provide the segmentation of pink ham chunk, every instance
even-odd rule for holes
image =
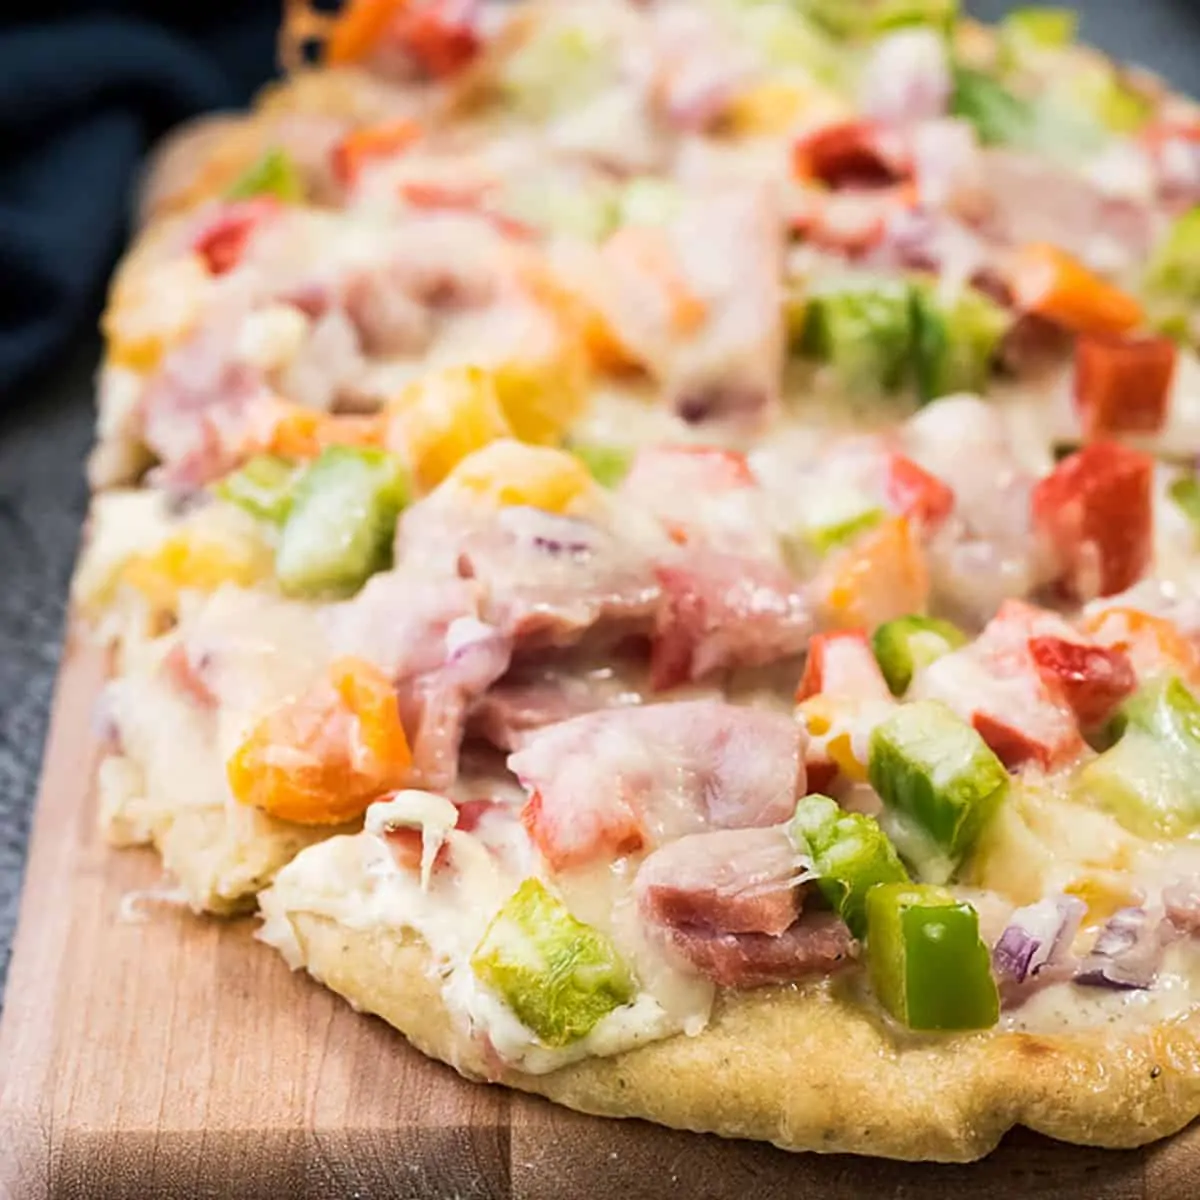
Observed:
[[[749,828],[779,824],[790,817],[806,783],[803,756],[804,733],[789,715],[708,700],[600,711],[545,729],[509,758],[509,765],[531,797],[522,817],[532,840],[554,870],[655,847],[677,837],[714,828]]]
[[[806,590],[783,568],[772,563],[700,549],[684,553],[678,562],[661,565],[656,572],[664,596],[657,618],[651,653],[651,685],[658,691],[732,668],[764,666],[802,653],[814,625]]]
[[[673,927],[699,927],[722,932],[781,934],[798,918],[800,905],[799,885],[805,865],[782,827],[720,830],[685,836],[654,851],[639,868],[635,886],[641,912],[652,923]]]
[[[620,635],[649,629],[661,592],[647,556],[634,544],[599,525],[530,508],[505,508],[464,537],[459,544],[458,572],[482,585],[485,595],[484,609],[490,620],[511,634],[521,650],[567,647],[578,642],[585,634],[598,629]]]
[[[858,955],[858,944],[843,921],[831,913],[814,912],[805,915],[778,936],[762,933],[722,933],[694,927],[672,929],[667,932],[667,940],[674,952],[696,972],[720,986],[741,989],[794,982],[817,975],[825,975],[852,965]]]
[[[466,581],[430,582],[395,571],[374,576],[354,599],[333,607],[327,617],[331,643],[337,653],[360,656],[380,667],[396,684],[403,723],[411,744],[417,785],[437,790],[451,785],[456,777],[459,752],[469,707],[508,667],[512,644],[506,635],[480,618],[478,589]]]

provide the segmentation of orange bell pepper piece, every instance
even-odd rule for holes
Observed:
[[[272,453],[287,458],[306,460],[315,458],[326,448],[332,445],[374,446],[383,444],[386,420],[385,414],[365,415],[333,414],[305,408],[279,400],[265,409],[250,440],[247,453]]]
[[[1061,248],[1047,243],[1033,243],[1018,250],[1011,264],[1009,281],[1018,310],[1041,316],[1075,333],[1118,334],[1129,331],[1143,322],[1144,312],[1138,300],[1092,272],[1080,262]]]
[[[1167,672],[1177,673],[1190,687],[1200,686],[1200,649],[1169,620],[1134,608],[1120,606],[1105,609],[1083,619],[1082,630],[1101,645],[1124,653],[1132,663],[1139,680]]]
[[[407,0],[350,0],[331,27],[325,45],[325,63],[338,66],[357,62],[368,56],[382,38],[390,23],[407,7]]]
[[[416,121],[401,117],[393,120],[355,130],[344,137],[333,150],[332,165],[335,177],[345,187],[354,186],[366,163],[370,160],[397,156],[419,139],[423,130]]]
[[[668,243],[661,233],[653,229],[629,226],[620,230],[610,238],[605,248],[606,253],[648,275],[659,284],[668,301],[672,326],[681,335],[693,334],[707,318],[707,303],[691,290]]]
[[[832,628],[872,630],[887,620],[906,614],[924,612],[928,603],[930,588],[928,569],[921,546],[910,522],[902,516],[880,522],[845,550],[833,556],[820,579],[826,617]]]
[[[329,678],[268,714],[252,730],[227,764],[227,777],[235,799],[283,820],[309,825],[336,825],[356,819],[380,796],[406,784],[413,760],[392,685],[380,670],[365,660],[347,657],[336,660],[329,668]]]

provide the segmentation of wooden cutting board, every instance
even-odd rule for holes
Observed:
[[[252,940],[253,921],[223,922],[152,904],[138,923],[120,919],[122,896],[160,883],[157,861],[149,851],[111,851],[98,837],[90,783],[96,756],[90,711],[104,672],[100,655],[76,646],[64,654],[0,1039],[0,1198],[38,1200],[42,1197],[169,1198],[517,1197],[544,1200],[561,1197],[812,1198],[1076,1197],[1080,1200],[1193,1200],[1200,1195],[1200,1127],[1148,1150],[1116,1153],[1066,1147],[1025,1133],[1014,1134],[985,1162],[969,1166],[906,1165],[844,1156],[792,1155],[764,1146],[579,1115],[503,1089],[468,1084],[448,1069],[423,1058],[378,1020],[362,1017]]]

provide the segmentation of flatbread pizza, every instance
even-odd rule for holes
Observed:
[[[212,119],[161,150],[143,186],[141,231],[110,291],[88,538],[74,584],[75,609],[114,658],[98,717],[107,750],[97,778],[102,822],[114,843],[153,843],[192,907],[217,914],[259,908],[262,942],[468,1077],[539,1092],[575,1108],[809,1149],[948,1161],[980,1157],[1017,1123],[1077,1143],[1131,1147],[1167,1135],[1200,1114],[1200,732],[1200,109],[1155,78],[1078,44],[1066,9],[1019,9],[994,29],[960,17],[952,1],[594,0],[350,0],[337,15],[289,5],[283,39],[289,74],[247,115]]]

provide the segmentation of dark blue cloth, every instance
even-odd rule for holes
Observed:
[[[174,123],[200,112],[243,105],[274,69],[274,38],[281,6],[277,0],[211,0],[203,5],[164,0],[119,3],[6,0],[0,25],[0,401],[32,370],[51,362],[83,320],[93,315],[97,296],[123,240],[137,166],[151,142]]]

